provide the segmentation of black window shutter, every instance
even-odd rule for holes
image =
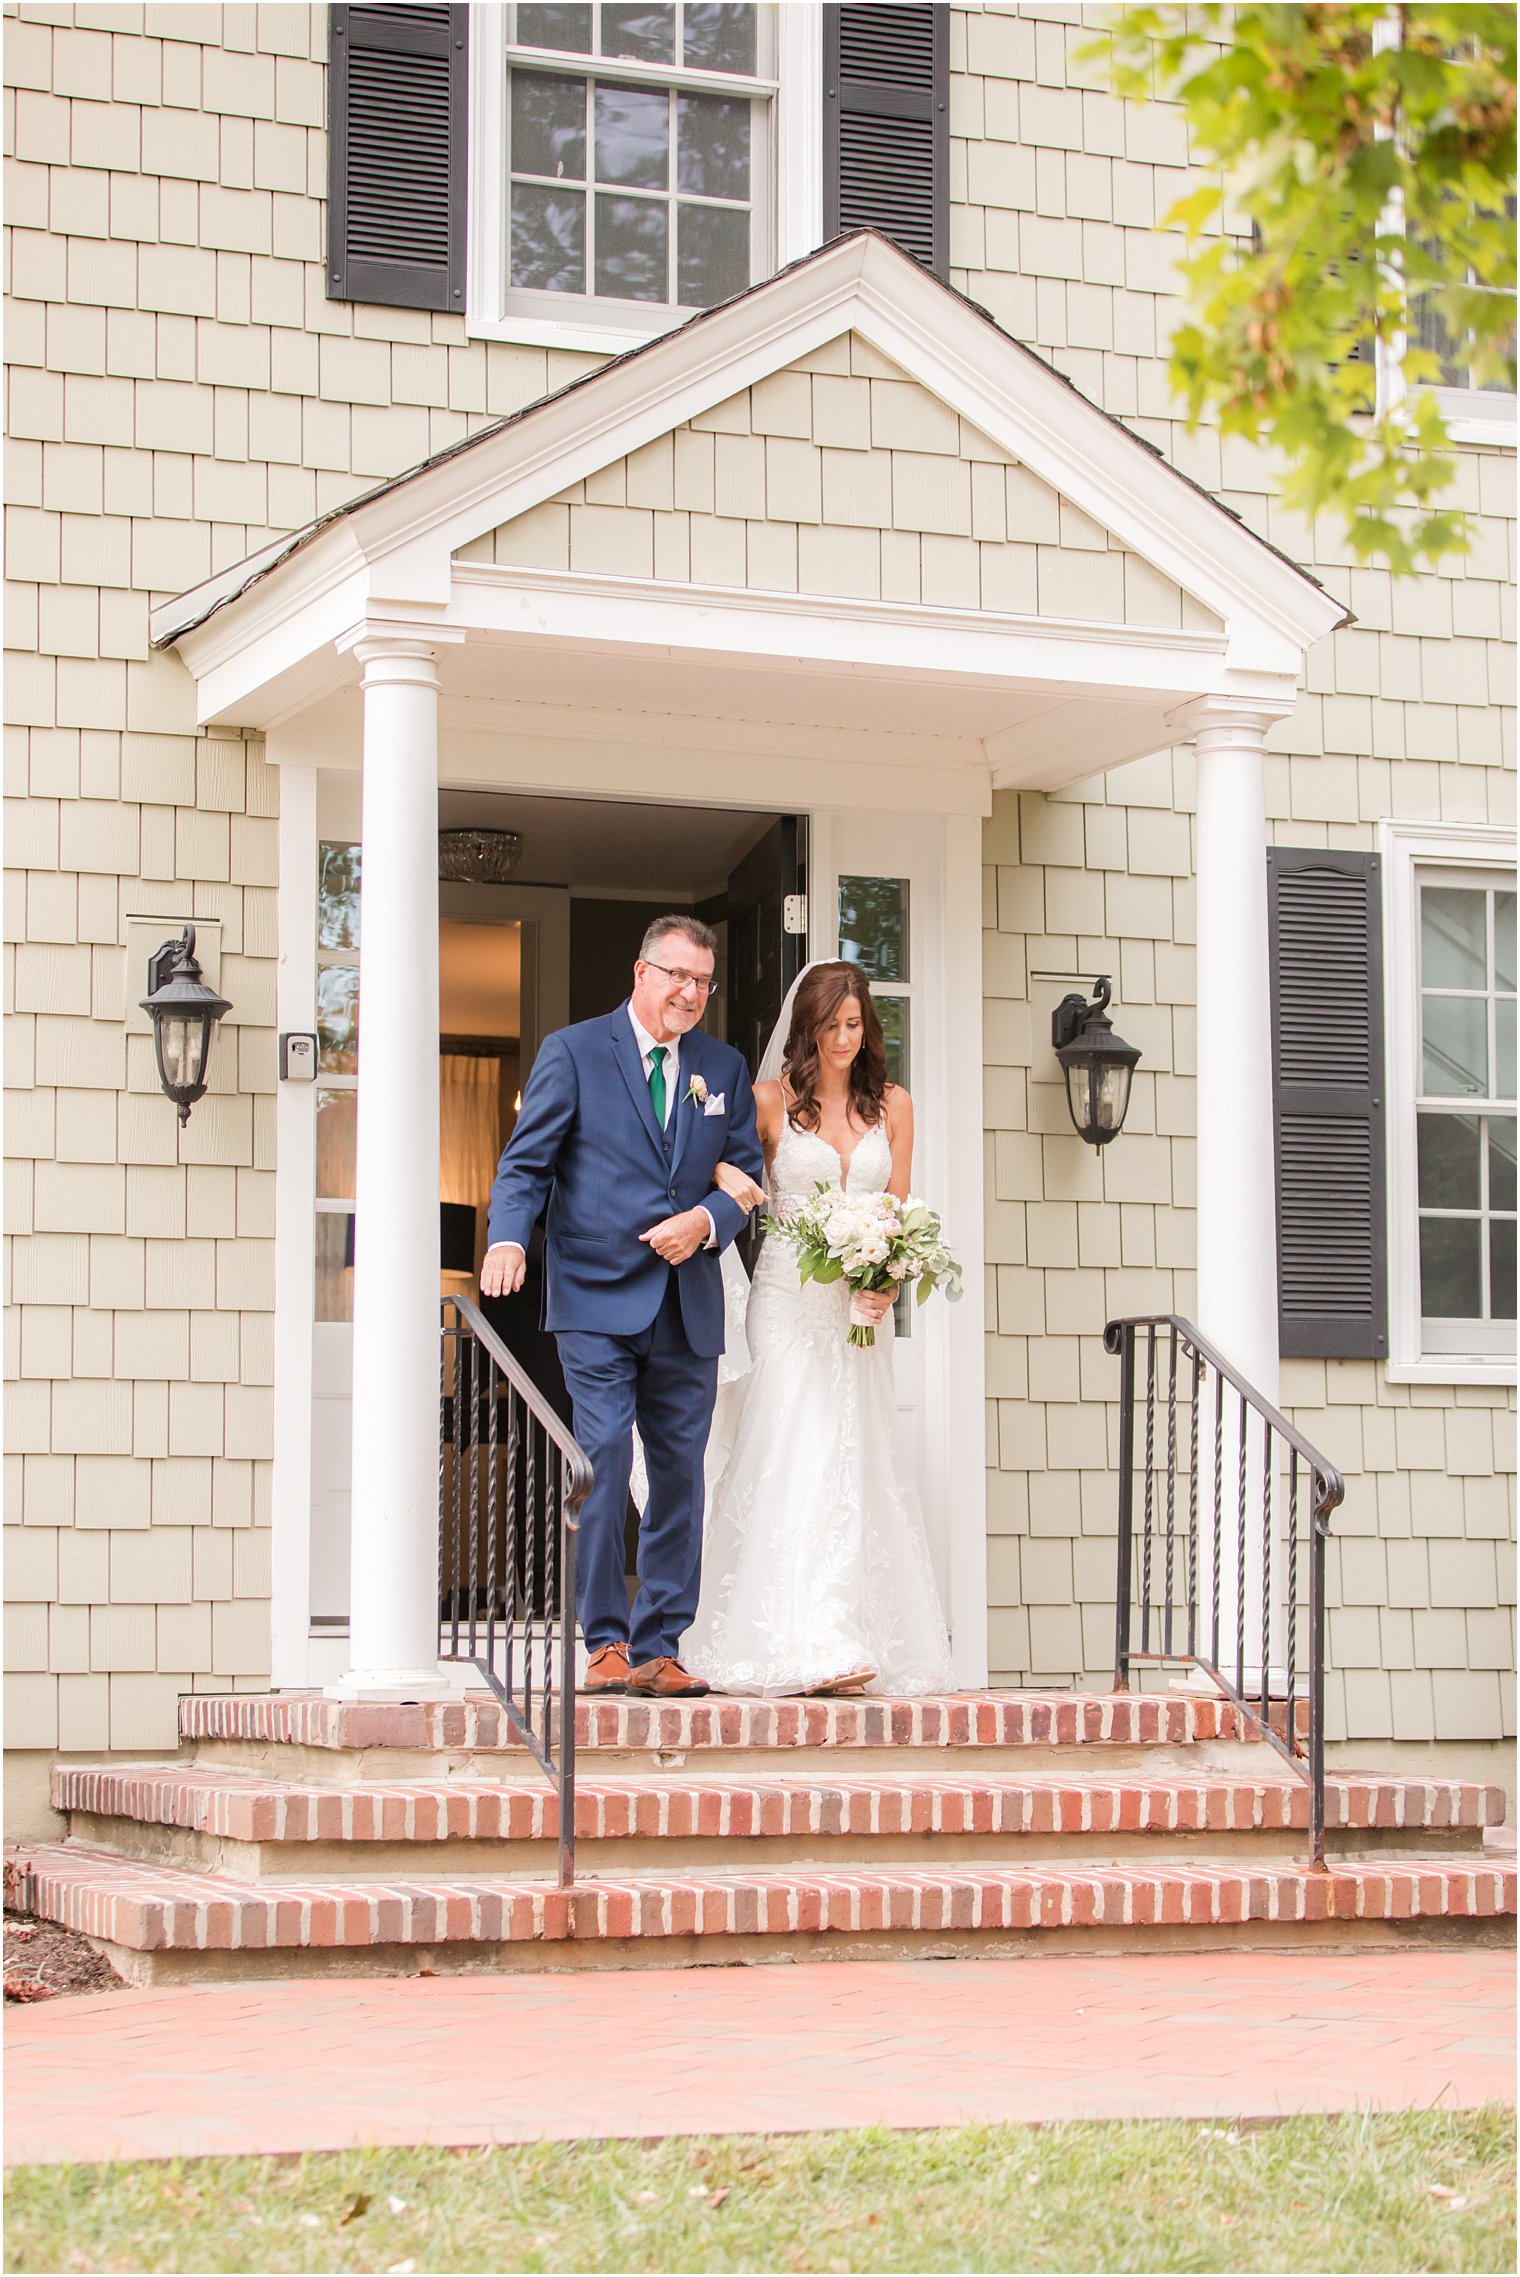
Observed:
[[[465,302],[468,6],[391,4],[380,6],[335,6],[330,9],[329,162],[327,297],[464,313]]]
[[[1386,1191],[1380,860],[1375,854],[1275,847],[1268,854],[1278,1232],[1280,1347],[1283,1356],[1374,1358],[1386,1356]]]
[[[824,238],[858,227],[876,228],[941,278],[949,269],[949,10],[948,6],[826,5],[824,15]]]

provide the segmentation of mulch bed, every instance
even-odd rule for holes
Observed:
[[[123,1988],[124,1980],[84,1937],[52,1923],[9,1912],[4,1916],[3,1987],[5,2002],[25,2003],[62,1996]]]

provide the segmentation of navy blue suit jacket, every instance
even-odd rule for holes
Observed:
[[[720,1249],[729,1246],[746,1215],[712,1183],[715,1166],[726,1159],[759,1180],[764,1166],[747,1063],[736,1049],[693,1030],[680,1038],[678,1093],[667,1134],[657,1124],[626,1000],[614,1013],[552,1033],[537,1055],[511,1139],[501,1157],[490,1198],[487,1239],[527,1247],[533,1227],[548,1200],[544,1322],[552,1330],[635,1335],[652,1324],[675,1270],[687,1338],[694,1352],[709,1358],[724,1350],[724,1305],[718,1249],[702,1249],[673,1269],[637,1237],[666,1217],[703,1205],[711,1213]],[[689,1096],[692,1076],[700,1076],[722,1111],[710,1114]]]

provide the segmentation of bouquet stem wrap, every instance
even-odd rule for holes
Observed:
[[[861,1308],[859,1294],[852,1290],[849,1311],[850,1326],[847,1340],[851,1345],[865,1347],[873,1346],[877,1338],[874,1317]]]

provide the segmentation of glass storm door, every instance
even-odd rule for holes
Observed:
[[[943,826],[938,816],[873,813],[817,815],[811,825],[809,937],[812,958],[840,957],[860,966],[870,984],[885,1034],[889,1077],[909,1089],[916,1113],[912,1189],[944,1214],[952,1247],[956,1245],[953,1199],[945,1190],[945,1113],[950,1075],[942,1063],[944,1024],[939,1012],[945,982],[942,931],[944,880]],[[937,1295],[921,1308],[908,1296],[897,1305],[894,1367],[900,1439],[925,1508],[938,1579],[946,1586],[943,1496],[930,1483],[946,1476],[940,1457],[945,1422],[938,1389],[944,1366],[944,1299]],[[963,1265],[973,1264],[959,1245]]]

